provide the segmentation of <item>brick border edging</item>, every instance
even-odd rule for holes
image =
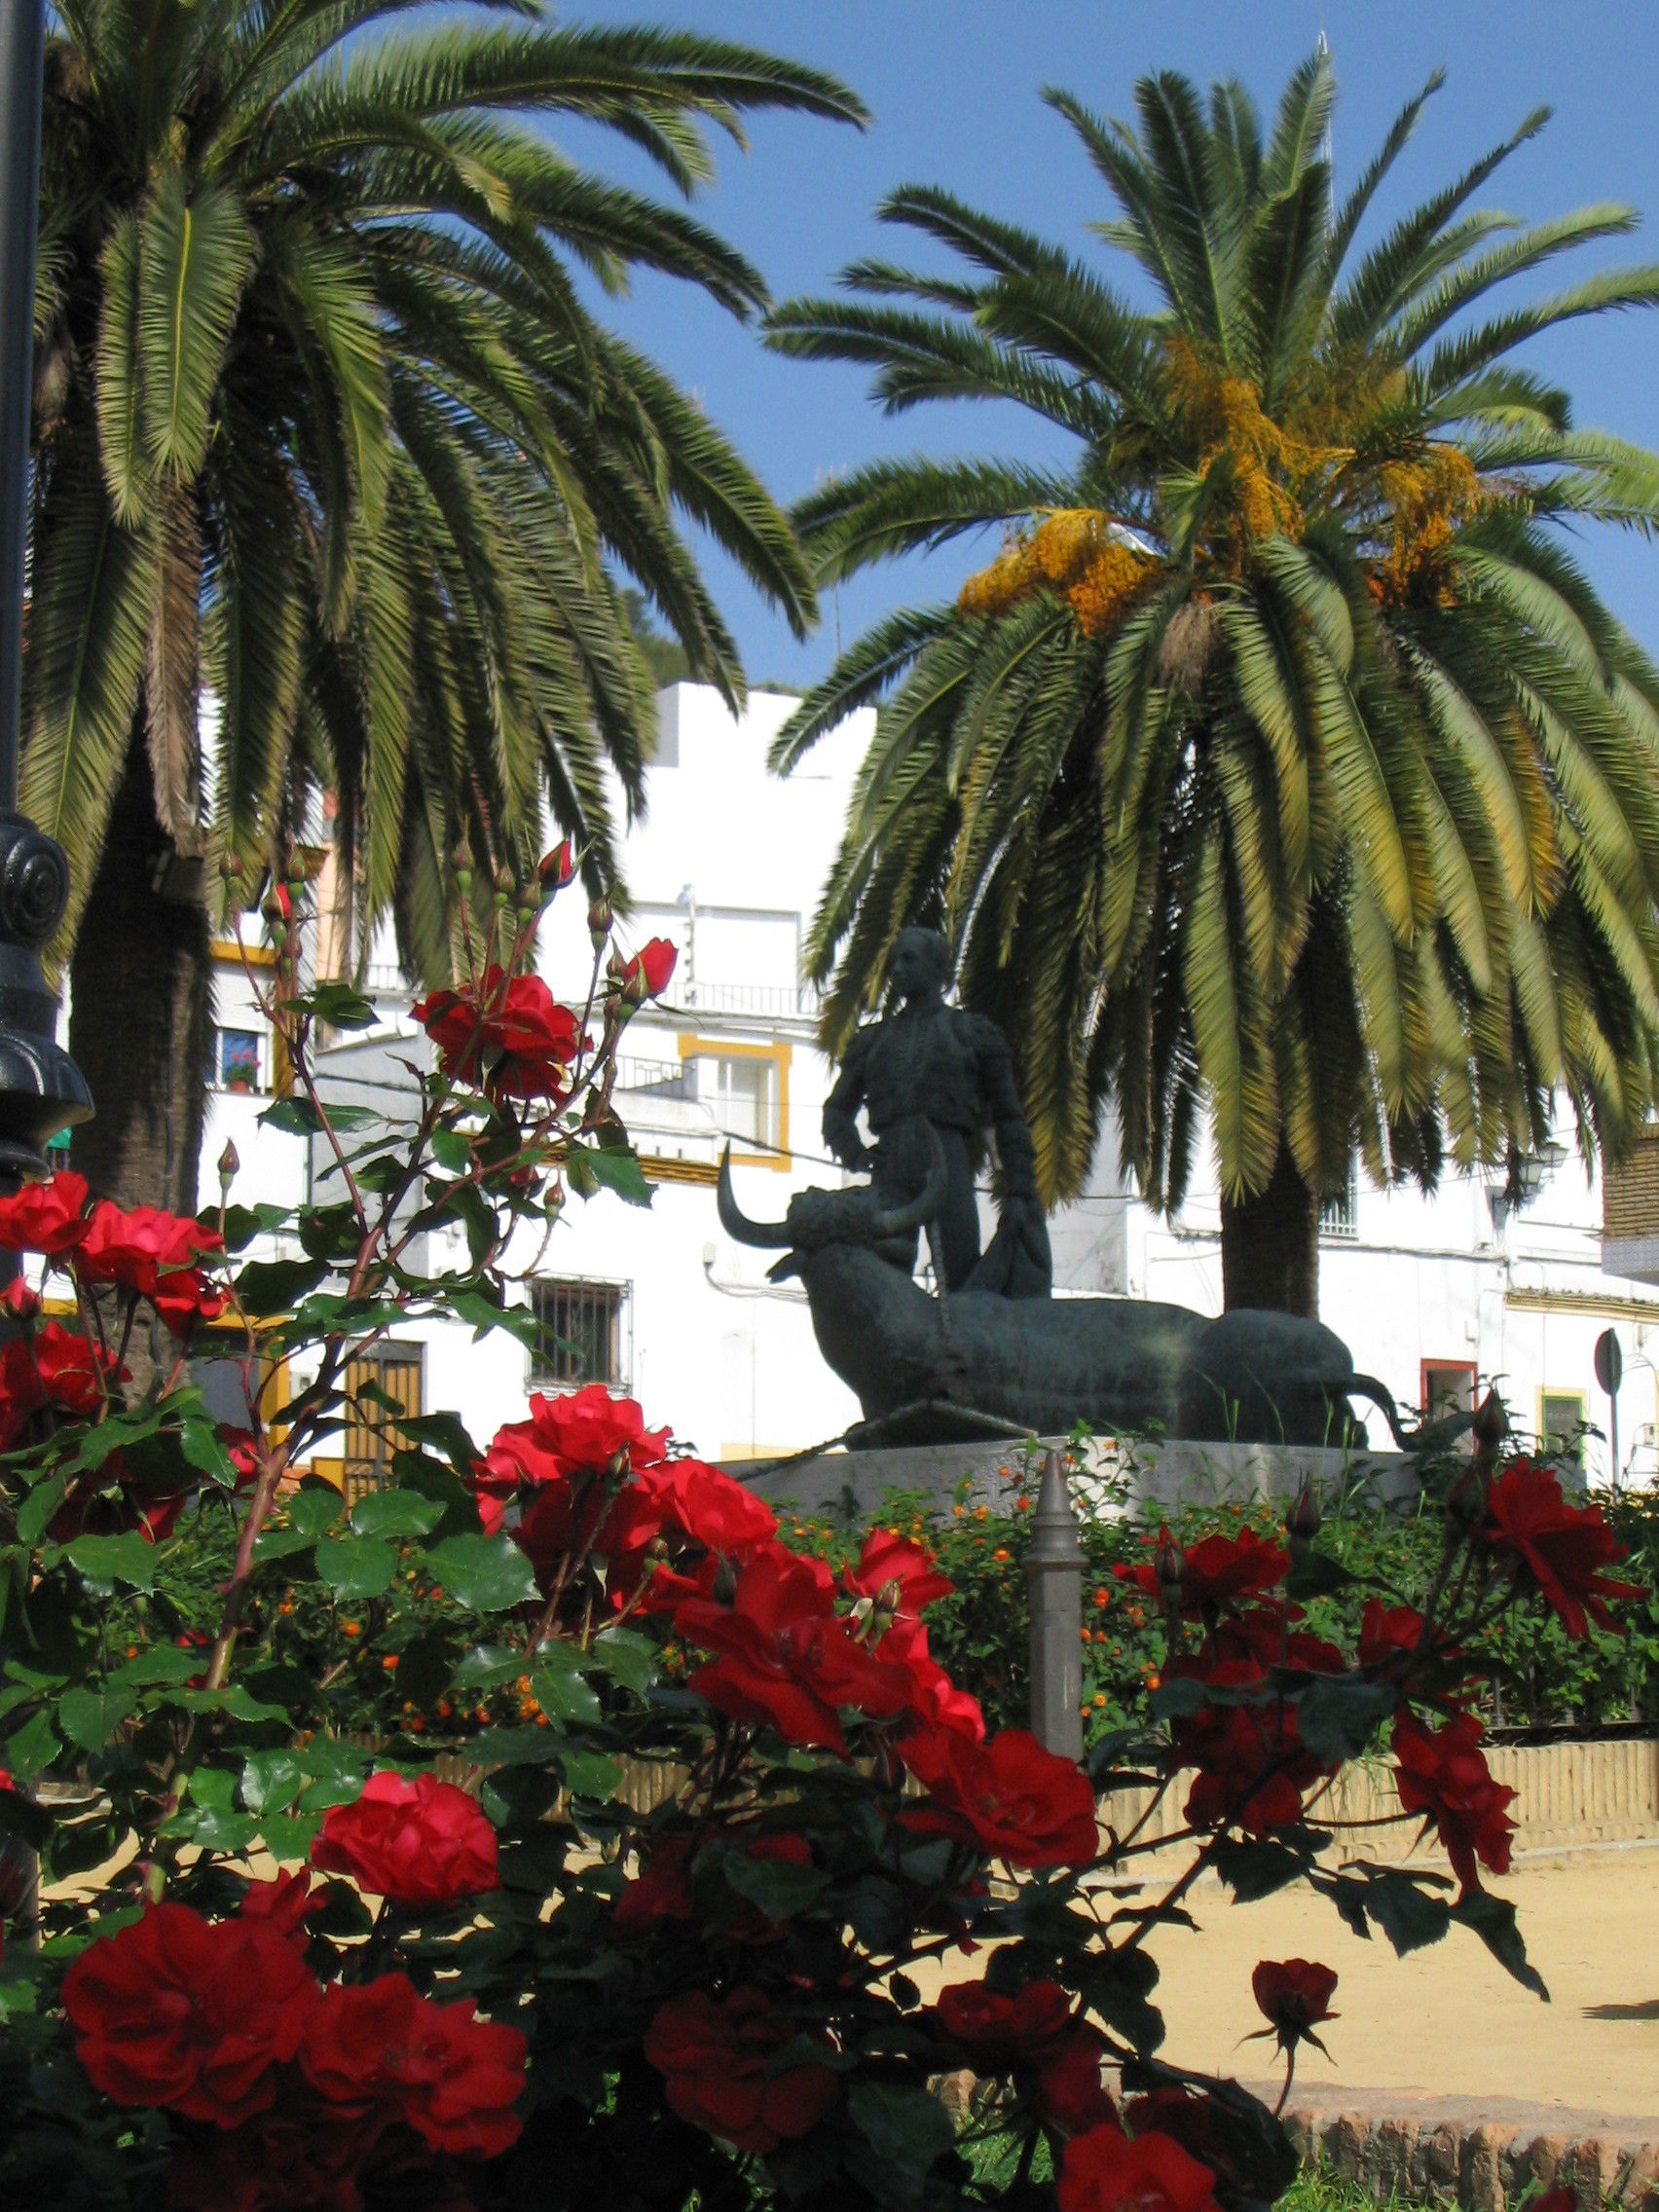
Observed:
[[[1351,2091],[1318,2103],[1293,2103],[1284,2120],[1305,2165],[1322,2164],[1382,2201],[1392,2195],[1456,2202],[1469,2212],[1502,2212],[1533,2184],[1569,2188],[1580,2212],[1597,2212],[1608,2198],[1643,2212],[1659,2212],[1659,2120],[1625,2120],[1562,2108],[1529,2107],[1502,2098],[1415,2096],[1409,2092],[1381,2091],[1363,2100]]]

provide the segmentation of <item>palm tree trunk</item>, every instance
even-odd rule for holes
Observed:
[[[97,1117],[73,1132],[71,1159],[97,1197],[189,1212],[196,1210],[212,1019],[209,924],[200,892],[183,893],[166,879],[178,857],[159,822],[142,728],[135,727],[71,962],[70,1051],[92,1088]]]
[[[1247,1309],[1277,1310],[1316,1318],[1318,1304],[1318,1200],[1307,1186],[1288,1150],[1282,1144],[1272,1177],[1262,1192],[1235,1202],[1223,1198],[1221,1208],[1221,1248],[1225,1310]]]

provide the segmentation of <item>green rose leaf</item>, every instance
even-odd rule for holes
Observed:
[[[431,1532],[444,1517],[445,1504],[413,1491],[395,1489],[366,1494],[351,1508],[350,1526],[358,1535],[368,1537],[422,1535]]]
[[[154,1588],[160,1556],[157,1546],[135,1531],[118,1535],[90,1535],[77,1538],[67,1546],[67,1555],[87,1582],[108,1588],[118,1581],[147,1593]]]
[[[534,1600],[536,1594],[534,1572],[524,1553],[506,1535],[487,1536],[481,1535],[457,1535],[441,1541],[425,1554],[425,1567],[435,1582],[461,1606],[481,1611],[501,1610]]]
[[[338,1602],[379,1598],[390,1585],[397,1569],[397,1553],[392,1544],[368,1536],[350,1535],[321,1541],[315,1547],[315,1564],[318,1576],[332,1589]]]
[[[847,2108],[856,2135],[848,2147],[846,2162],[851,2173],[895,2212],[904,2212],[921,2202],[933,2166],[954,2148],[954,2124],[942,2103],[923,2087],[858,2080],[848,2086]]]

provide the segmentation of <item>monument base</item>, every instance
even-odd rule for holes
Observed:
[[[1291,1498],[1309,1476],[1322,1500],[1362,1494],[1370,1504],[1407,1506],[1420,1488],[1409,1456],[1397,1452],[1171,1440],[1124,1442],[1097,1437],[1085,1446],[1085,1466],[1097,1480],[1097,1511],[1108,1515]],[[1020,1449],[1004,1442],[815,1454],[793,1461],[725,1461],[725,1470],[768,1500],[787,1501],[808,1514],[868,1521],[892,1492],[913,1493],[946,1505],[965,1493],[970,1503],[1004,1504],[1023,1464]],[[1068,1438],[1036,1439],[1025,1455],[1067,1446]]]

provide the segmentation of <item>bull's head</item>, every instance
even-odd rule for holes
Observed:
[[[722,1227],[737,1242],[762,1249],[784,1249],[785,1256],[768,1269],[768,1278],[775,1281],[801,1273],[804,1263],[815,1254],[836,1245],[866,1247],[907,1274],[912,1264],[916,1232],[937,1213],[945,1196],[945,1166],[936,1140],[929,1175],[921,1194],[899,1206],[878,1204],[872,1186],[865,1185],[834,1191],[813,1188],[793,1195],[783,1222],[767,1224],[750,1220],[738,1206],[730,1177],[730,1145],[722,1152],[718,1190],[719,1214]]]

